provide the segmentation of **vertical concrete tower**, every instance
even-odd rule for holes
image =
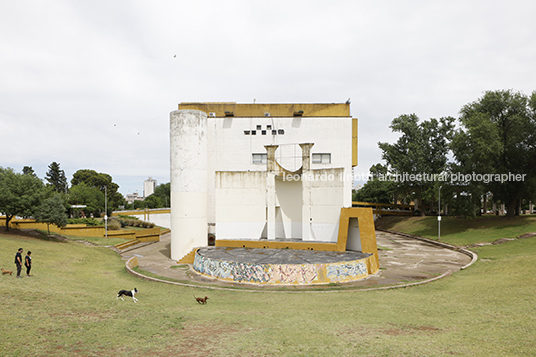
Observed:
[[[193,248],[207,245],[208,180],[207,171],[208,162],[207,131],[207,113],[196,110],[179,110],[170,113],[170,161],[171,173],[171,259],[179,260],[192,251]]]

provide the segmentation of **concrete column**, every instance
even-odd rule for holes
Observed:
[[[302,187],[302,240],[305,241],[311,240],[311,187],[312,183],[311,180],[307,179],[310,170],[311,162],[310,155],[312,147],[315,144],[309,143],[300,144],[302,151],[302,181],[301,179]]]
[[[267,151],[267,164],[266,187],[266,198],[267,218],[267,239],[275,239],[276,225],[276,194],[275,185],[276,169],[275,152],[279,145],[267,145],[265,147]]]
[[[207,114],[201,111],[193,110],[179,110],[170,113],[170,147],[171,179],[171,259],[179,260],[192,251],[195,247],[207,246],[208,181],[207,176],[208,157],[207,142]]]

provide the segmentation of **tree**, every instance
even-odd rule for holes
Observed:
[[[143,202],[145,203],[145,207],[148,208],[159,208],[164,206],[164,204],[160,197],[155,195],[156,194],[151,194],[151,195],[145,198]]]
[[[48,182],[48,186],[51,186],[55,192],[63,192],[63,193],[67,192],[68,186],[67,179],[64,171],[60,169],[60,163],[52,162],[48,167],[49,169],[47,173],[45,178]]]
[[[393,181],[386,179],[387,175],[387,167],[378,163],[378,164],[372,166],[369,170],[372,176],[372,180],[367,181],[361,189],[354,192],[353,197],[353,201],[377,203],[396,203],[394,198],[395,194],[395,184]]]
[[[6,230],[9,230],[9,224],[13,217],[19,216],[24,217],[30,217],[40,205],[44,194],[44,187],[42,181],[35,176],[16,173],[10,168],[4,168],[0,167],[0,211],[6,215]]]
[[[159,197],[162,203],[160,207],[170,207],[170,182],[162,184],[156,186],[155,190],[153,194],[154,196]]]
[[[445,170],[449,148],[449,143],[452,137],[454,128],[454,118],[448,117],[426,121],[419,123],[419,118],[414,114],[402,115],[393,120],[390,127],[394,132],[401,132],[401,136],[395,144],[383,143],[378,143],[382,153],[382,157],[386,162],[390,172],[397,183],[397,190],[403,195],[413,195],[416,209],[420,209],[423,199],[433,197],[432,189],[435,183],[431,179],[432,175],[439,175]]]
[[[388,172],[388,167],[379,163],[370,167],[369,171],[373,179],[377,179],[381,177],[382,175],[383,177],[387,176]]]
[[[353,195],[353,200],[362,202],[381,203],[393,203],[394,199],[394,182],[390,181],[386,181],[378,179],[373,179],[364,184],[364,186]]]
[[[32,167],[30,166],[24,166],[23,169],[23,174],[27,175],[31,175],[35,177],[37,177],[37,176],[34,171]]]
[[[108,205],[109,211],[116,209],[121,205],[125,203],[124,197],[118,192],[119,185],[113,182],[110,175],[103,173],[99,173],[93,170],[83,169],[84,170],[79,170],[73,175],[73,179],[71,181],[72,186],[84,184],[88,187],[93,187],[99,189],[104,194],[106,191],[107,195]]]
[[[60,196],[56,194],[52,197],[45,200],[37,210],[34,216],[37,222],[47,223],[48,235],[50,237],[50,224],[54,224],[59,227],[63,227],[67,225],[67,216],[65,212],[65,208],[64,203]]]
[[[536,192],[536,92],[533,92],[530,98],[514,90],[486,91],[482,98],[466,105],[461,110],[460,115],[461,128],[457,131],[452,143],[452,148],[457,164],[459,174],[471,175],[472,179],[480,177],[486,180],[478,183],[487,191],[492,192],[494,200],[503,201],[507,207],[507,217],[512,218],[523,198],[535,200]],[[507,176],[507,180],[501,179]]]
[[[68,203],[72,205],[87,205],[83,210],[88,217],[90,214],[99,215],[104,211],[105,202],[104,201],[104,194],[98,189],[94,187],[89,187],[85,183],[74,185],[70,188],[69,193]]]

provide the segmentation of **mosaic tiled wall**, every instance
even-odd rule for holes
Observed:
[[[193,267],[197,272],[211,277],[229,281],[244,283],[271,284],[321,284],[352,281],[364,278],[368,276],[367,267],[367,259],[371,259],[372,257],[346,262],[318,264],[264,264],[242,263],[223,261],[207,258],[196,253]]]

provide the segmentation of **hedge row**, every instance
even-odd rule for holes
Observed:
[[[132,218],[124,217],[120,216],[118,219],[122,227],[130,226],[131,227],[152,228],[156,227],[154,223],[148,222],[143,221],[136,218]]]

